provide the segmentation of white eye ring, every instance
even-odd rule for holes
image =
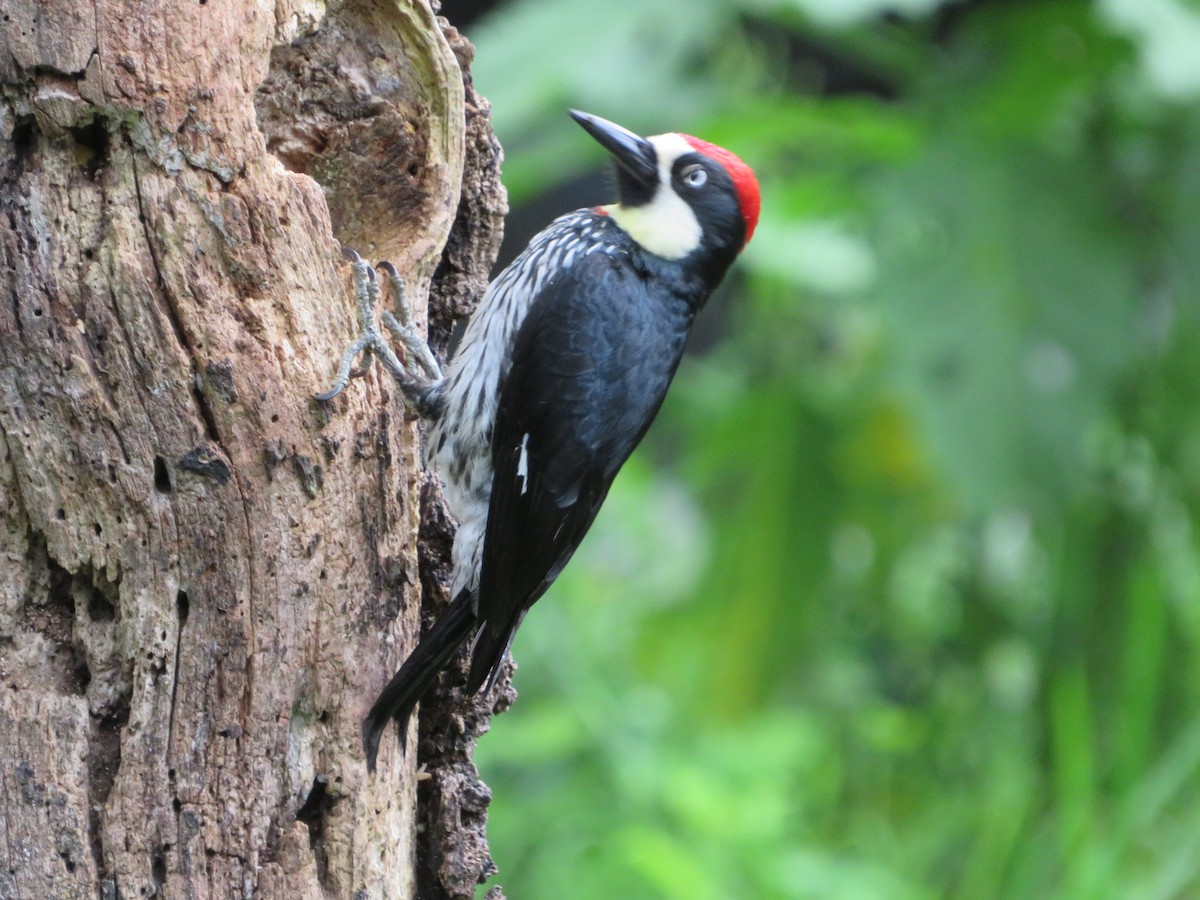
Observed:
[[[690,168],[683,173],[683,180],[689,187],[696,188],[704,186],[707,181],[707,172],[700,166],[695,166]]]

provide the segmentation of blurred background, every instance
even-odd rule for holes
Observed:
[[[765,202],[756,238],[705,314],[659,421],[620,477],[588,541],[516,640],[520,701],[479,744],[479,767],[495,794],[489,832],[503,887],[512,900],[799,898],[1200,898],[1200,4],[1192,0],[1005,0],[941,3],[930,0],[526,0],[444,3],[442,11],[476,43],[475,84],[491,100],[512,204],[507,259],[558,212],[610,200],[603,152],[563,114],[575,106],[647,134],[682,129],[731,148],[757,169]]]

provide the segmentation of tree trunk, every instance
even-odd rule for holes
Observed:
[[[397,391],[378,367],[330,404],[315,402],[358,325],[339,244],[398,265],[420,316],[429,300],[436,346],[482,288],[496,249],[504,203],[486,110],[465,76],[471,48],[421,0],[187,0],[0,0],[0,719],[0,897],[467,898],[490,866],[482,831],[487,795],[468,759],[472,738],[486,726],[488,707],[449,717],[427,706],[439,729],[423,734],[420,813],[416,753],[385,749],[378,775],[367,777],[360,744],[361,716],[417,639],[423,588],[428,612],[443,601],[449,528],[436,490],[419,468],[417,426],[403,414]]]

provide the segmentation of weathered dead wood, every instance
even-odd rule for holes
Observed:
[[[422,582],[437,588],[437,497],[425,490],[432,528],[424,580],[417,564],[422,485],[414,424],[405,421],[391,385],[374,374],[328,406],[313,401],[355,325],[338,243],[396,261],[420,300],[428,286],[442,336],[450,314],[467,309],[494,255],[503,200],[496,176],[498,150],[458,65],[470,49],[419,0],[359,0],[326,6],[299,1],[0,0],[0,897],[415,897],[415,760],[393,753],[375,779],[366,779],[358,741],[361,715],[415,639]],[[435,808],[466,803],[479,825],[448,838],[446,818],[425,818],[421,897],[464,897],[488,862],[481,827],[486,796],[465,753],[486,716],[474,716],[451,742],[429,743]]]

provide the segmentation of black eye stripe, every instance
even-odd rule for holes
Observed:
[[[689,170],[696,167],[705,168],[705,158],[700,154],[692,152],[679,155],[673,162],[671,167],[673,174],[679,177],[686,173]]]

